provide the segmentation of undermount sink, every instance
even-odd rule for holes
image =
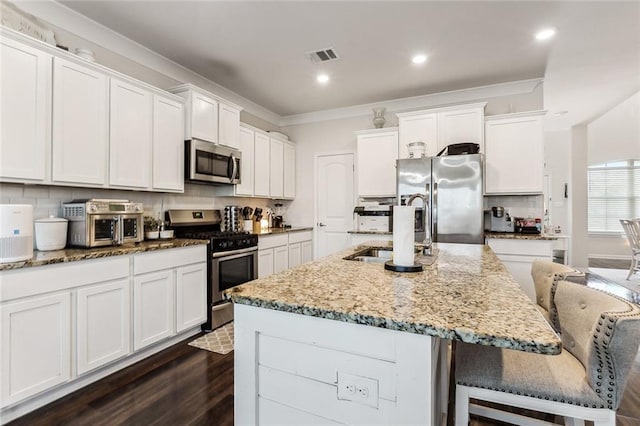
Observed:
[[[344,258],[344,260],[349,260],[366,262],[375,263],[383,263],[387,261],[392,259],[393,254],[393,250],[390,248],[368,248],[358,252]],[[415,251],[418,253],[418,250]]]
[[[393,255],[393,251],[392,248],[386,248],[368,247],[370,248],[363,249],[343,258],[344,260],[348,260],[372,263],[384,263],[392,259]],[[437,249],[434,249],[430,255],[423,255],[421,247],[417,247],[415,247],[416,263],[417,263],[427,266],[435,262],[437,254]]]

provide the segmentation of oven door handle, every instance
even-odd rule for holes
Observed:
[[[229,260],[241,257],[247,254],[258,250],[258,247],[250,247],[248,248],[240,249],[229,251],[213,253],[212,256],[214,259],[225,258],[225,260]]]

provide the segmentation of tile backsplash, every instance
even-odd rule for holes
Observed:
[[[512,217],[521,217],[544,218],[544,200],[543,195],[506,195],[504,196],[484,196],[484,206],[485,210],[489,210],[494,206],[504,206],[505,212],[509,212]]]
[[[0,204],[31,204],[34,208],[34,219],[52,216],[62,216],[61,205],[75,199],[101,198],[108,199],[125,199],[135,202],[143,203],[145,214],[158,217],[163,210],[174,209],[222,209],[227,205],[247,206],[264,208],[273,207],[275,201],[261,198],[217,197],[214,186],[186,184],[184,194],[179,194],[88,188],[0,183]],[[277,201],[286,205],[290,202]]]

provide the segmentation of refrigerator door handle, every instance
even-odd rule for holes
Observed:
[[[432,211],[431,240],[437,242],[437,214],[438,216],[437,210],[438,204],[437,200],[438,190],[438,186],[437,182],[434,182],[433,185],[432,202],[432,206],[431,211]]]

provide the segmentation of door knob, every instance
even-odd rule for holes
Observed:
[[[319,221],[317,225],[320,227],[325,227],[326,225],[324,223],[320,222]]]

